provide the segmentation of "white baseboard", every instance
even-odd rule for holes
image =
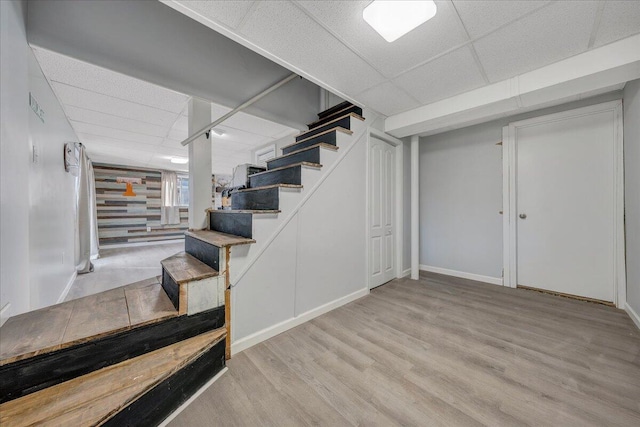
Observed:
[[[196,399],[205,391],[225,373],[229,370],[226,366],[224,368],[196,392],[192,396],[173,412],[161,423],[160,423],[159,427],[165,427],[177,416]]]
[[[369,294],[369,288],[364,288],[348,295],[301,314],[297,317],[291,318],[255,333],[241,339],[231,344],[232,356],[279,334],[297,326],[341,306],[360,298]]]
[[[640,329],[640,316],[634,310],[627,302],[624,308],[625,310],[628,314],[637,327]]]
[[[411,271],[410,267],[409,269],[404,270],[401,274],[400,278],[404,278],[405,277],[410,276],[411,272]]]
[[[0,311],[0,327],[6,322],[11,315],[11,303],[6,303],[2,308]]]
[[[57,304],[64,302],[77,276],[77,271],[74,271],[63,291],[57,301]]]
[[[502,286],[503,284],[503,279],[496,277],[486,276],[470,273],[463,272],[452,270],[436,267],[424,265],[421,264],[419,269],[429,272],[467,279]]]

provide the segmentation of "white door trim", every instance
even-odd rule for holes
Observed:
[[[396,278],[401,278],[403,274],[402,266],[403,262],[403,202],[402,197],[403,191],[403,141],[374,128],[369,128],[369,136],[367,140],[367,151],[366,160],[367,164],[366,213],[367,263],[367,287],[371,290],[370,271],[370,216],[371,212],[370,189],[370,159],[371,137],[374,137],[390,144],[395,147],[395,156],[396,160],[395,171],[396,178],[395,193],[395,229],[396,270],[395,274]]]
[[[616,267],[614,273],[614,304],[619,308],[625,308],[626,298],[625,241],[624,236],[624,183],[622,99],[580,108],[514,122],[503,128],[503,246],[504,286],[515,288],[517,283],[516,189],[517,164],[516,159],[516,134],[518,129],[543,123],[563,120],[568,118],[602,112],[611,111],[614,116],[615,124],[614,128],[615,160],[614,168],[615,178],[614,200],[615,222],[614,262]]]

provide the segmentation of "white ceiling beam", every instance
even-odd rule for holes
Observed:
[[[415,135],[429,135],[519,113],[566,102],[574,97],[594,93],[635,79],[640,78],[640,34],[639,34],[503,81],[388,117],[385,121],[385,132],[400,138]]]

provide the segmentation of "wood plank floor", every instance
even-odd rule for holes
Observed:
[[[178,315],[156,277],[93,295],[12,317],[0,328],[0,366],[19,360],[78,344],[88,340],[155,322]]]
[[[396,280],[372,291],[370,295],[326,314],[234,356],[228,363],[229,371],[172,421],[171,426],[274,426],[439,425],[446,426],[471,425],[640,426],[640,333],[625,312],[611,307],[518,289],[512,289],[423,272],[420,281]]]

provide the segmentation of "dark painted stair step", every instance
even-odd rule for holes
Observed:
[[[296,142],[299,142],[303,140],[313,136],[321,133],[329,129],[337,127],[341,127],[345,129],[350,129],[352,120],[364,120],[362,117],[354,113],[348,113],[348,114],[335,118],[329,121],[322,125],[302,133],[296,136]]]
[[[350,135],[353,133],[351,130],[339,127],[336,127],[315,135],[304,140],[298,141],[282,148],[283,156],[299,150],[321,143],[337,146],[337,133],[340,132]]]
[[[275,210],[279,209],[279,200],[280,188],[302,188],[302,185],[282,184],[269,185],[269,186],[246,189],[233,193],[231,202],[232,204],[232,209],[253,209],[258,210],[262,209],[267,210]]]
[[[343,102],[336,105],[317,114],[319,118],[320,119],[325,118],[336,113],[337,112],[353,104],[348,101],[343,101]]]
[[[268,170],[271,170],[294,164],[302,162],[316,163],[320,164],[321,149],[337,150],[339,147],[329,144],[319,143],[277,158],[267,161],[267,166]]]
[[[309,130],[316,128],[325,124],[333,120],[346,114],[353,113],[359,116],[362,116],[363,112],[362,108],[351,104],[343,109],[339,110],[334,113],[324,117],[312,123],[307,125]]]
[[[185,232],[185,251],[200,261],[216,270],[220,271],[220,248],[255,243],[255,240],[235,235],[209,230],[196,230]]]
[[[224,233],[231,234],[248,238],[252,238],[253,224],[253,215],[260,214],[279,214],[280,210],[225,210],[209,209],[209,229]]]
[[[289,165],[255,174],[249,176],[250,188],[261,187],[278,184],[283,184],[302,185],[302,168],[305,167],[319,169],[323,166],[319,163],[301,162],[300,163]]]

